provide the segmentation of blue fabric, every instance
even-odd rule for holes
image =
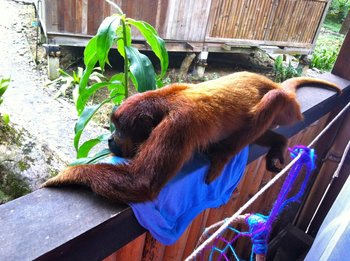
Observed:
[[[216,208],[226,203],[230,198],[233,191],[237,186],[242,177],[247,162],[248,154],[248,146],[242,150],[242,151],[229,161],[221,175],[209,185],[206,185],[204,181],[210,162],[203,154],[197,154],[187,163],[183,166],[182,170],[163,187],[157,199],[143,203],[130,204],[135,215],[140,224],[149,231],[157,240],[166,245],[175,243],[195,217],[207,208]],[[123,159],[116,157],[110,157],[107,162],[117,164],[123,162]]]

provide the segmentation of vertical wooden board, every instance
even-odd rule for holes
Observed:
[[[43,10],[41,10],[42,14],[42,21],[40,21],[44,23],[44,29],[46,30],[46,34],[48,32],[57,32],[58,30],[58,23],[59,23],[58,19],[58,15],[59,9],[58,11],[57,1],[59,0],[54,0],[50,2],[52,3],[51,4],[46,2],[47,1],[42,2],[42,4]]]
[[[166,28],[167,14],[169,7],[169,0],[158,0],[157,15],[156,25],[156,29],[160,37],[164,38],[166,33]]]
[[[111,0],[111,1],[124,11],[123,8],[123,0]],[[117,13],[117,9],[116,8],[115,9],[113,5],[109,5],[110,7],[110,12],[109,16],[110,15]]]
[[[64,4],[63,8],[64,24],[63,23],[64,28],[63,31],[65,32],[69,32],[70,34],[71,18],[71,0],[62,0],[62,1]]]
[[[64,32],[65,28],[64,26],[65,22],[65,13],[64,11],[66,0],[57,0],[57,11],[58,23],[57,27],[59,32]]]
[[[184,232],[181,236],[177,241],[177,242],[172,245],[166,247],[164,252],[163,261],[181,261],[186,245],[188,238],[190,230],[190,225]]]
[[[71,0],[71,5],[70,9],[71,7],[70,14],[71,12],[70,20],[69,31],[73,33],[76,33],[77,14],[77,12],[75,11],[77,11],[76,7],[77,3],[76,2],[80,0]]]
[[[192,222],[189,233],[185,248],[183,252],[182,259],[180,260],[185,260],[194,250],[200,237],[204,231],[205,227],[205,225],[209,212],[209,210],[207,209],[197,216],[195,220]]]
[[[142,258],[143,251],[146,237],[146,233],[144,233],[120,249],[116,252],[115,253],[115,260],[118,261],[129,261],[133,260],[138,261],[136,260],[141,260]]]
[[[163,245],[155,239],[152,236],[148,231],[146,234],[146,236],[145,243],[142,256],[142,261],[162,261],[163,259],[164,254],[165,250],[165,246]]]
[[[166,22],[166,31],[165,38],[170,39],[182,40],[191,41],[204,41],[205,33],[209,15],[210,9],[211,1],[179,0],[169,0],[169,8],[167,13],[168,15]]]
[[[137,1],[127,1],[123,0],[125,1],[119,1],[119,5],[122,9],[126,16],[133,19],[138,20],[144,21],[150,24],[154,27],[156,27],[156,25],[158,2],[157,0],[142,0],[135,2]],[[132,27],[132,31],[133,39],[136,40],[144,40],[141,33],[136,29],[137,28]]]
[[[82,28],[82,18],[83,4],[83,0],[76,0],[76,18],[75,29],[75,33],[81,34],[83,33]]]
[[[105,18],[111,15],[111,6],[108,2],[104,2],[103,14],[103,18]]]
[[[118,261],[116,258],[116,252],[112,254],[104,259],[102,260],[105,261]]]
[[[87,13],[87,33],[90,35],[95,35],[99,26],[101,23],[103,19],[103,14],[104,0],[88,0]]]
[[[243,0],[236,1],[228,0],[217,1],[217,0],[213,2],[213,7],[215,12],[211,12],[210,17],[210,26],[207,35],[210,37],[222,38],[243,39],[263,40],[264,32],[266,29],[268,21],[268,17],[273,6],[272,3],[273,0],[265,0],[261,1]]]
[[[87,27],[88,29],[88,0],[82,0],[82,19],[81,17],[82,21],[82,33],[84,34],[88,34]]]

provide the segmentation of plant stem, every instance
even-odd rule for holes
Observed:
[[[128,97],[128,59],[126,51],[127,42],[126,35],[126,31],[125,16],[123,16],[121,20],[123,29],[123,33],[124,51],[124,81],[125,95],[125,99],[129,98]]]

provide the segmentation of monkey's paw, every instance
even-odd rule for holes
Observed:
[[[74,179],[72,179],[72,175],[74,175],[72,168],[66,168],[66,169],[62,171],[56,176],[51,178],[45,182],[40,186],[41,188],[45,187],[49,187],[58,186],[69,184],[75,184]]]

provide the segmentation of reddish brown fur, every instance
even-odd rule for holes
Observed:
[[[118,130],[113,139],[121,146],[123,156],[133,157],[130,163],[122,165],[101,164],[70,167],[45,183],[44,186],[53,186],[71,183],[85,184],[91,187],[96,193],[111,199],[126,202],[138,202],[153,199],[169,179],[179,171],[185,162],[189,160],[194,151],[201,150],[206,151],[211,161],[211,165],[206,180],[207,184],[212,181],[221,173],[223,167],[229,159],[250,143],[254,142],[271,148],[267,156],[267,169],[278,171],[273,161],[278,160],[283,164],[283,152],[287,143],[284,137],[268,130],[273,126],[295,123],[303,118],[299,105],[295,98],[295,88],[301,84],[310,82],[310,78],[295,78],[280,85],[263,76],[247,72],[240,72],[217,79],[194,85],[186,84],[173,84],[158,90],[135,95],[126,100],[114,114],[111,118]],[[333,84],[322,81],[321,83],[336,88]],[[321,82],[312,78],[312,83]]]

